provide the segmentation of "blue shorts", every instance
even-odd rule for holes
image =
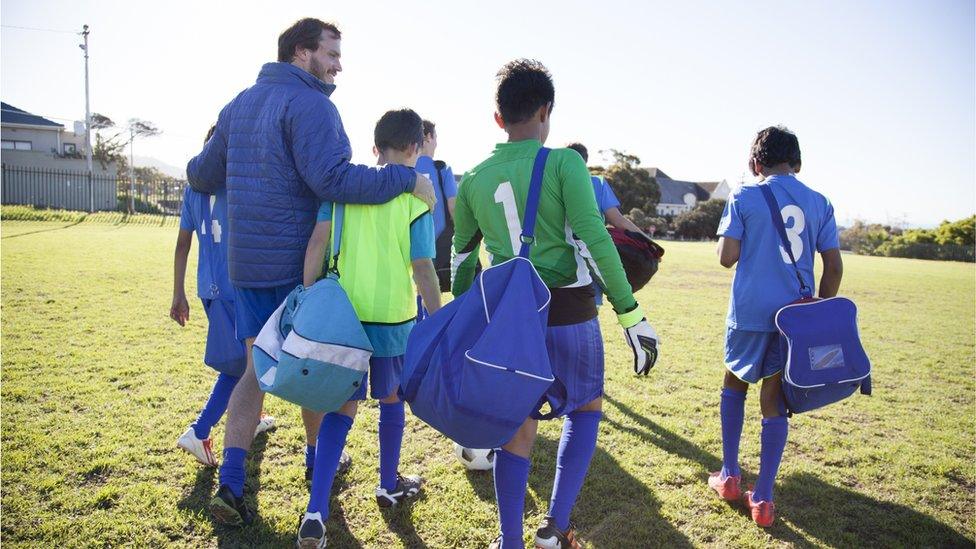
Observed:
[[[364,376],[359,388],[349,400],[366,400],[366,386],[368,381],[370,388],[370,397],[376,400],[383,399],[395,393],[399,387],[402,373],[404,355],[393,357],[371,357],[369,365],[369,370]]]
[[[546,344],[554,376],[566,387],[566,403],[561,415],[565,415],[603,395],[604,383],[604,353],[602,336],[598,319],[594,318],[588,321],[576,324],[561,326],[551,326],[547,328]],[[551,407],[555,408],[561,405],[562,399],[555,387],[551,387],[546,395]]]
[[[236,337],[235,322],[235,301],[219,299],[201,299],[203,307],[208,319],[208,332],[204,360],[205,364],[222,373],[237,377],[242,375],[246,367],[246,349],[243,343]]]
[[[741,380],[748,383],[756,383],[765,378],[775,375],[783,370],[785,363],[785,358],[780,347],[780,334],[776,332],[756,332],[727,328],[725,348],[725,365],[728,370]]]
[[[266,288],[247,288],[235,287],[236,317],[236,333],[238,339],[243,340],[256,337],[267,321],[296,285],[290,284],[281,286]]]

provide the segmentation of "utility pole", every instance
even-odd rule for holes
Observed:
[[[135,213],[134,200],[135,193],[134,180],[134,155],[133,150],[134,146],[135,130],[134,126],[130,123],[130,157],[129,168],[130,190],[130,213]]]
[[[89,86],[89,59],[88,44],[89,26],[85,24],[81,33],[84,39],[84,43],[78,46],[84,51],[85,71],[85,107],[86,111],[85,128],[87,172],[90,204],[89,212],[93,213],[95,208],[94,203],[93,164],[93,157],[91,141],[91,120]]]

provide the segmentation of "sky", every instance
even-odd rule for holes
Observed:
[[[438,154],[460,173],[481,161],[505,135],[493,122],[495,74],[504,63],[519,56],[539,59],[551,70],[557,90],[549,146],[581,141],[591,150],[590,165],[606,163],[597,151],[613,148],[639,156],[644,166],[658,167],[674,179],[693,181],[753,181],[746,168],[749,146],[758,129],[782,123],[799,136],[804,162],[798,178],[831,198],[841,224],[855,219],[927,227],[976,212],[976,17],[972,0],[900,1],[586,1],[400,2],[380,1],[284,2],[191,2],[0,0],[0,94],[4,102],[65,124],[84,119],[84,67],[78,32],[84,23],[90,26],[91,109],[121,123],[135,117],[156,123],[163,135],[135,142],[135,153],[181,167],[198,151],[207,129],[225,104],[254,81],[262,63],[275,61],[277,36],[294,21],[306,15],[337,23],[342,32],[342,71],[333,96],[352,144],[354,161],[372,164],[372,128],[384,111],[409,106],[438,125]]]

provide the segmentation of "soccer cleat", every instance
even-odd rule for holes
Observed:
[[[765,528],[772,526],[775,516],[775,510],[774,503],[770,501],[764,501],[754,502],[752,498],[753,491],[746,491],[743,496],[746,504],[749,508],[754,522],[759,526]]]
[[[716,491],[720,498],[727,501],[737,501],[742,498],[742,494],[740,486],[741,476],[728,476],[723,480],[721,471],[710,473],[708,480],[708,486],[715,491]]]
[[[326,546],[326,529],[320,512],[310,513],[306,512],[300,523],[296,547],[299,549],[324,549]]]
[[[239,498],[235,496],[227,485],[221,485],[215,495],[210,502],[209,508],[212,515],[217,522],[226,525],[238,526],[250,524],[255,519],[255,513],[249,509],[243,497]]]
[[[255,431],[255,437],[259,434],[267,431],[271,429],[275,426],[275,417],[262,413],[256,428]]]
[[[341,475],[350,469],[352,462],[351,456],[343,450],[341,453],[339,462],[336,471],[336,475]],[[306,482],[312,482],[313,468],[309,467],[306,467],[305,472],[305,478]]]
[[[488,548],[489,549],[500,549],[501,547],[502,541],[502,537],[503,536],[499,535],[491,542]]]
[[[201,439],[197,438],[191,425],[178,439],[176,445],[192,455],[202,464],[209,467],[215,467],[219,464],[213,453],[211,439]]]
[[[559,529],[552,517],[545,517],[537,530],[535,538],[535,547],[538,549],[581,549],[581,545],[576,538],[575,529],[570,525],[569,529],[564,532]]]
[[[387,508],[412,499],[419,493],[423,482],[422,478],[418,476],[403,477],[398,473],[396,486],[392,491],[388,491],[379,486],[375,493],[377,502],[380,507]]]

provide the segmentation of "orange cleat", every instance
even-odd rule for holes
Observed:
[[[743,496],[746,504],[750,509],[752,518],[757,525],[764,528],[772,526],[775,516],[775,510],[774,503],[770,501],[764,501],[754,502],[752,498],[752,491],[746,491]]]
[[[708,480],[708,486],[717,492],[720,498],[727,501],[736,501],[742,498],[740,483],[741,476],[729,476],[723,479],[721,471],[718,472],[710,473]]]

